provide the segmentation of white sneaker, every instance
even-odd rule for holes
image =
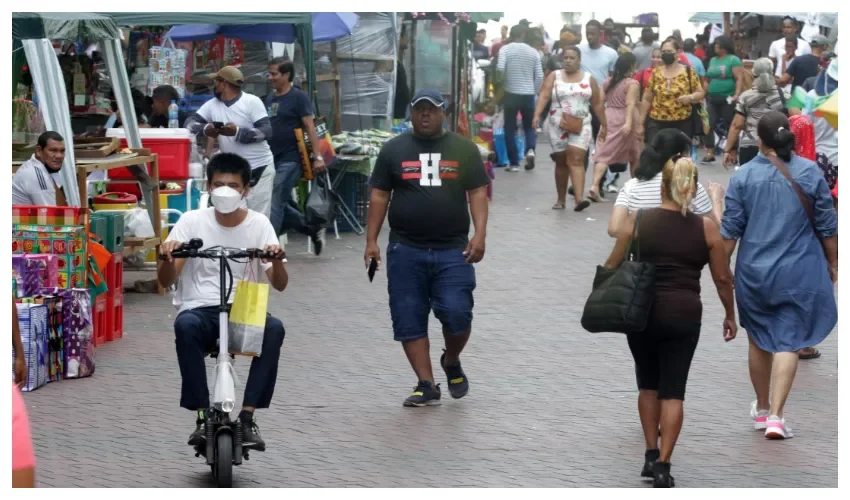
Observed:
[[[765,430],[767,426],[767,422],[769,415],[769,410],[757,410],[757,401],[752,401],[750,415],[753,421],[754,429],[757,430]]]
[[[506,168],[506,171],[511,172],[517,172],[519,171],[519,167],[515,166],[510,166]]]
[[[765,437],[772,440],[779,439],[788,439],[793,437],[793,433],[789,425],[786,423],[784,418],[780,418],[776,415],[772,415],[767,418],[766,425]]]

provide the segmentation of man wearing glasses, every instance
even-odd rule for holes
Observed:
[[[234,67],[228,66],[211,75],[214,82],[215,98],[207,102],[187,120],[185,126],[192,134],[205,136],[218,139],[221,152],[237,154],[248,161],[252,169],[249,193],[247,199],[247,208],[270,217],[272,194],[275,172],[273,165],[273,156],[267,140],[272,134],[272,128],[265,105],[259,97],[242,92],[244,78],[241,71]]]

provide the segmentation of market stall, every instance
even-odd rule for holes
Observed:
[[[471,60],[470,48],[479,22],[483,23],[503,18],[503,12],[472,12],[470,13],[405,13],[405,21],[410,22],[411,28],[409,58],[411,92],[424,88],[435,88],[443,94],[448,106],[447,121],[449,130],[458,131],[458,125],[470,122],[471,101],[468,97],[470,84]]]

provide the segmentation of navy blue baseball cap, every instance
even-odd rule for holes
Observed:
[[[428,101],[437,107],[444,108],[445,104],[444,98],[440,92],[434,89],[422,89],[417,91],[410,104],[411,108],[421,101],[426,100]]]

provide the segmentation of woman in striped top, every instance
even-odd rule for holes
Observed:
[[[687,135],[676,129],[661,129],[641,153],[638,167],[635,171],[635,177],[626,182],[617,197],[607,231],[611,237],[616,237],[618,228],[627,219],[629,214],[640,209],[656,208],[662,204],[661,191],[662,178],[661,173],[667,161],[689,156],[691,149],[691,140]],[[700,183],[697,183],[697,192],[690,204],[690,210],[695,214],[711,217],[719,227],[722,214],[722,201],[725,193],[720,185],[713,183],[709,186],[710,196]]]

